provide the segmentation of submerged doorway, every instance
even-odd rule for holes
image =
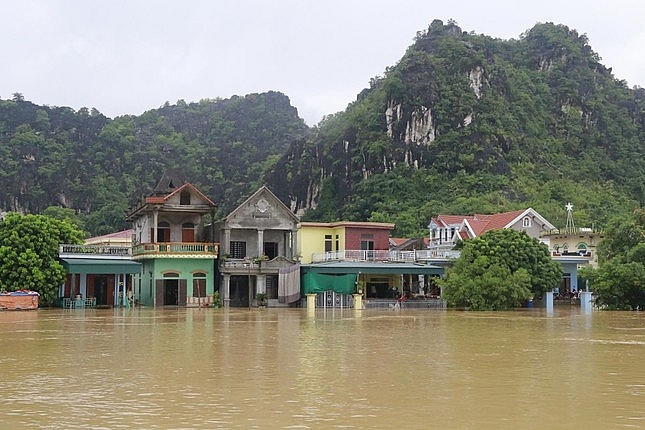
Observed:
[[[108,305],[107,299],[108,295],[108,291],[107,284],[108,286],[108,281],[106,276],[98,276],[94,278],[94,296],[96,299],[96,305],[100,306],[104,306]]]
[[[179,279],[175,278],[173,279],[169,279],[157,280],[156,283],[155,306],[186,306],[187,281],[184,279]]]
[[[178,293],[179,284],[177,279],[172,279],[168,280],[164,280],[164,300],[163,305],[171,305],[178,306],[178,299],[179,291]]]
[[[230,307],[248,307],[251,300],[254,296],[253,284],[251,276],[237,276],[233,275],[230,279],[230,288],[229,292],[230,296]]]

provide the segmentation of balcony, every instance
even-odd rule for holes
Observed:
[[[218,254],[219,243],[177,242],[163,242],[161,243],[141,243],[133,246],[132,251],[132,259],[159,258],[216,258]]]
[[[433,261],[446,261],[458,258],[460,254],[459,251],[448,250],[424,249],[423,250],[405,251],[373,250],[349,250],[320,253],[316,253],[312,255],[312,262],[317,263],[331,261],[361,261],[404,262]]]

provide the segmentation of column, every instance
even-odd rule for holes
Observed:
[[[81,274],[80,275],[80,294],[81,294],[83,298],[87,298],[87,274],[83,273]]]
[[[256,294],[259,293],[266,293],[266,275],[264,274],[259,274],[257,275],[256,276]]]
[[[314,310],[316,306],[316,294],[307,294],[306,297],[307,305],[307,309],[310,310]]]
[[[153,236],[150,241],[152,243],[156,243],[158,234],[157,230],[158,218],[158,212],[156,209],[153,213]]]
[[[224,274],[223,277],[223,281],[221,285],[221,289],[220,293],[223,307],[228,308],[230,305],[230,275],[228,274]]]
[[[291,233],[291,252],[289,256],[291,260],[294,256],[299,254],[297,236],[297,229],[293,229]]]
[[[545,293],[544,297],[547,313],[553,313],[553,292],[551,291],[546,293]]]
[[[263,244],[264,240],[263,239],[263,235],[264,231],[262,230],[257,230],[257,234],[258,234],[257,238],[258,242],[258,251],[257,256],[260,256],[264,254]]]
[[[224,230],[224,234],[223,243],[219,245],[224,247],[222,248],[224,249],[220,249],[220,255],[230,255],[230,239],[231,229],[229,228],[225,228]]]
[[[362,302],[362,294],[353,294],[354,302],[354,308],[355,310],[359,310],[363,309]]]

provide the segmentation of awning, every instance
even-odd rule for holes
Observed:
[[[357,262],[335,261],[330,262],[301,265],[301,269],[302,273],[345,274],[406,274],[429,275],[444,275],[444,268],[432,265],[411,263],[375,262]]]
[[[124,273],[131,274],[140,273],[141,264],[133,261],[127,260],[94,259],[88,258],[78,259],[72,258],[60,259],[67,272],[71,274],[120,274]]]

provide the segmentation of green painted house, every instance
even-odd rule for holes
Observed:
[[[193,185],[180,179],[176,174],[165,173],[150,196],[145,197],[143,202],[128,214],[127,219],[132,223],[133,237],[132,260],[141,264],[141,272],[134,276],[134,300],[142,305],[149,306],[186,306],[190,307],[211,306],[216,300],[216,261],[218,253],[218,245],[204,227],[204,217],[209,214],[212,218],[217,206]]]

